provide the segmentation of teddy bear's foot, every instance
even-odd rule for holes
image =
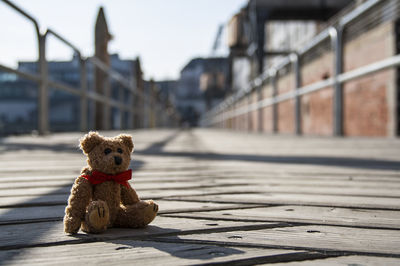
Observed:
[[[143,204],[146,205],[143,207],[143,222],[144,226],[152,222],[156,216],[158,211],[158,205],[154,202],[151,200],[147,201],[144,201],[147,204]],[[143,203],[143,201],[141,202]]]
[[[65,233],[70,234],[75,234],[78,232],[81,225],[81,219],[70,215],[68,214],[67,213],[64,217],[63,222],[64,220],[64,229]]]
[[[86,217],[85,215],[85,220],[82,225],[82,230],[89,233],[99,233],[104,232],[107,228],[109,221],[109,209],[107,204],[103,201],[99,200],[100,201],[95,201],[91,202],[87,208]]]
[[[157,214],[158,210],[158,205],[151,200],[147,201],[141,201],[135,204],[126,206],[122,206],[117,215],[116,221],[114,222],[114,226],[119,227],[138,228],[143,227],[153,221]]]

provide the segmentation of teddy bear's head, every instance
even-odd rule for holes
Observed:
[[[80,147],[84,154],[87,155],[87,162],[91,169],[102,172],[106,174],[112,174],[112,175],[120,173],[128,169],[131,160],[130,156],[133,151],[134,145],[131,136],[123,134],[113,137],[104,137],[95,132],[90,132],[80,139]]]

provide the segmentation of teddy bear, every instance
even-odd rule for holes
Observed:
[[[129,167],[134,146],[133,141],[131,136],[123,134],[113,137],[104,137],[95,132],[90,132],[80,139],[80,148],[87,157],[87,166],[83,168],[79,177],[77,177],[72,187],[67,206],[65,210],[64,223],[64,231],[68,234],[76,234],[80,228],[85,232],[90,233],[102,233],[108,228],[113,227],[136,228],[143,227],[152,222],[158,211],[158,205],[151,200],[145,201],[140,200],[136,192],[127,181],[131,178],[131,171]]]

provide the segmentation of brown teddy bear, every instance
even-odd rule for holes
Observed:
[[[134,146],[131,136],[122,134],[112,138],[104,137],[95,132],[90,132],[80,139],[80,147],[85,155],[87,155],[87,162],[88,166],[82,169],[81,174],[75,181],[68,200],[68,205],[65,210],[64,223],[64,231],[69,234],[73,234],[77,233],[81,226],[83,231],[90,233],[99,233],[103,232],[110,227],[123,227],[134,228],[143,227],[150,223],[156,216],[158,209],[158,205],[152,201],[141,201],[135,191],[128,182],[131,177],[131,170],[127,170],[131,160],[130,155],[133,151]]]

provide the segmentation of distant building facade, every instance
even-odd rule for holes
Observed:
[[[173,95],[173,102],[181,116],[182,122],[187,123],[192,126],[196,126],[199,118],[207,109],[221,101],[228,91],[227,80],[229,68],[228,59],[221,57],[214,58],[196,58],[191,60],[180,72],[180,77]]]
[[[25,80],[13,74],[0,72],[0,134],[4,134],[27,133],[37,128],[37,93],[38,85],[34,82]],[[49,93],[50,101],[49,112],[50,126],[52,131],[75,131],[79,130],[80,113],[80,102],[79,97],[68,93],[50,88]],[[74,88],[80,88],[80,70],[79,59],[76,57],[69,61],[48,61],[48,73],[51,80],[60,81]],[[135,81],[135,72],[136,60],[121,60],[117,54],[110,55],[111,68],[129,80]],[[38,66],[37,62],[19,62],[18,66],[18,70],[29,73],[38,73]],[[94,91],[94,67],[89,61],[86,65],[88,88],[89,91]],[[120,94],[120,84],[111,80],[111,97],[114,99],[121,97],[127,98]],[[112,128],[119,128],[119,114],[116,110],[112,110]],[[93,117],[94,104],[89,101],[89,117]],[[94,128],[93,119],[89,119],[89,128]]]

